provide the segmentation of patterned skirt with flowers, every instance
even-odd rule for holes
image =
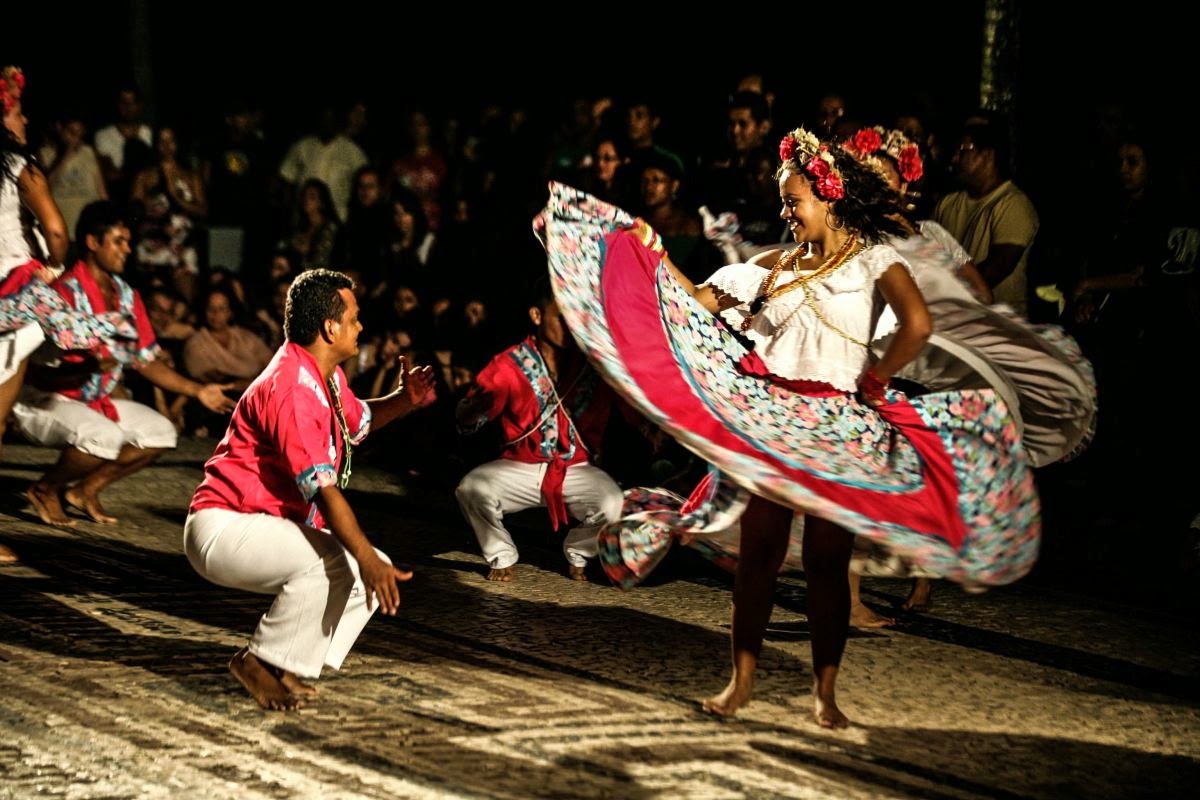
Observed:
[[[1028,572],[1036,558],[1040,532],[1039,507],[1028,462],[1016,426],[1003,401],[991,390],[941,392],[908,399],[892,392],[886,405],[874,410],[847,393],[804,394],[740,369],[747,352],[741,341],[679,286],[658,256],[625,230],[634,223],[628,214],[569,187],[554,184],[542,224],[554,292],[575,339],[607,381],[643,414],[715,467],[716,472],[687,500],[653,490],[627,496],[626,518],[601,530],[601,557],[607,572],[620,586],[631,586],[651,570],[672,537],[685,536],[695,546],[724,540],[750,492],[786,506],[833,521],[921,573],[952,579],[973,590],[1012,582]]]
[[[32,324],[38,325],[51,343],[61,350],[93,350],[101,344],[119,339],[136,339],[137,335],[132,322],[118,312],[95,314],[80,312],[71,307],[61,295],[34,274],[43,266],[38,261],[30,261],[11,270],[0,284],[0,334],[5,334]]]

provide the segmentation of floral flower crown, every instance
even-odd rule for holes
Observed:
[[[13,66],[7,66],[0,73],[0,99],[3,103],[5,113],[9,112],[21,97],[25,83],[25,78],[20,68]]]
[[[923,164],[917,144],[908,139],[902,131],[894,129],[889,131],[880,126],[860,129],[843,147],[861,160],[880,171],[881,165],[876,154],[881,152],[896,161],[899,173],[905,182],[912,183],[923,177]]]
[[[818,196],[825,200],[839,200],[845,197],[845,187],[841,172],[836,168],[834,154],[830,151],[829,146],[821,142],[818,137],[802,128],[797,128],[783,137],[779,146],[779,154],[782,161],[786,162],[791,161],[799,165],[802,171],[813,180]]]

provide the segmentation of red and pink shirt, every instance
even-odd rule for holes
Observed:
[[[125,367],[137,369],[157,360],[161,355],[151,323],[139,294],[118,276],[111,274],[116,302],[113,308],[85,261],[80,260],[52,285],[71,308],[84,317],[117,316],[132,323],[134,338],[106,337],[90,351],[98,358],[112,357],[116,364],[111,370],[94,373],[83,378],[78,386],[66,388],[55,386],[54,390],[67,397],[78,400],[115,421],[120,418],[109,397],[121,381]],[[74,353],[63,357],[63,362],[81,362],[86,355]]]
[[[498,420],[506,444],[501,457],[525,463],[545,463],[549,465],[542,484],[542,492],[555,528],[567,520],[562,484],[567,466],[588,462],[591,454],[598,455],[615,397],[609,388],[581,357],[564,372],[559,384],[564,390],[560,397],[532,336],[498,355],[479,373],[474,387],[463,402],[469,403],[482,392],[491,398],[491,404],[475,418],[459,420],[460,433],[472,433],[490,420]]]
[[[314,501],[320,487],[338,484],[338,472],[345,450],[334,402],[314,357],[299,345],[286,341],[260,376],[246,389],[234,410],[227,432],[204,467],[204,477],[193,498],[189,511],[217,508],[244,513],[264,513],[322,529],[325,523]],[[351,446],[359,444],[368,433],[372,414],[367,404],[354,396],[340,366],[332,377],[337,383]]]

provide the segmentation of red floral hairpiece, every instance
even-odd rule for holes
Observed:
[[[7,66],[0,73],[0,99],[3,103],[5,113],[8,113],[19,100],[22,94],[25,84],[25,78],[20,68],[13,66]]]
[[[882,152],[896,161],[899,173],[904,180],[909,183],[919,180],[923,175],[923,161],[920,155],[918,146],[907,138],[904,133],[898,130],[887,131],[881,126],[861,129],[845,144],[845,148],[860,160],[870,163],[875,153]]]
[[[820,198],[826,200],[839,200],[845,197],[845,185],[841,174],[835,164],[834,156],[827,145],[823,143],[813,134],[801,128],[797,128],[783,137],[780,143],[779,150],[781,160],[785,162],[792,161],[812,180]]]

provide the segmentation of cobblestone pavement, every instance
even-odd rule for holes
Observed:
[[[810,722],[803,580],[783,580],[755,701],[738,721],[718,721],[699,712],[697,700],[721,687],[726,677],[729,579],[684,554],[671,558],[651,585],[624,594],[607,585],[598,571],[589,583],[573,583],[541,513],[528,511],[514,522],[523,560],[512,584],[487,583],[471,536],[447,493],[402,485],[375,470],[356,468],[353,500],[381,549],[417,568],[398,618],[372,620],[343,671],[322,679],[320,703],[293,714],[261,713],[229,676],[224,663],[246,638],[270,600],[214,587],[195,576],[180,551],[184,510],[212,442],[187,442],[151,469],[112,488],[105,500],[122,523],[60,532],[39,525],[18,494],[54,456],[48,451],[9,445],[0,472],[0,539],[21,553],[23,564],[0,571],[0,797],[127,798],[158,797],[316,798],[389,797],[579,798],[898,797],[959,798],[1193,796],[1200,779],[1200,655],[1195,622],[1097,602],[1027,584],[973,597],[939,586],[935,609],[891,632],[857,635],[849,642],[841,686],[842,707],[859,725],[844,733],[823,732]],[[868,600],[884,606],[902,596],[902,582],[867,582]]]

